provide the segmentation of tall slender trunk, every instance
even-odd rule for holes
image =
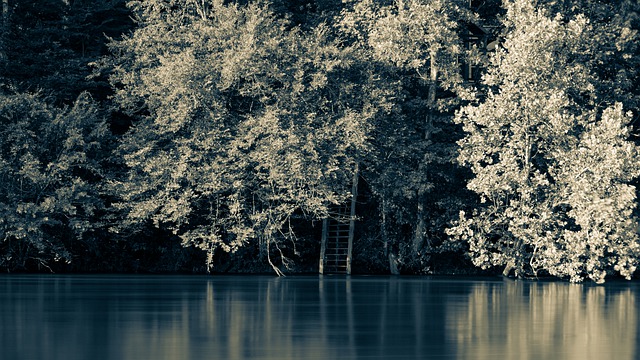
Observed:
[[[381,204],[381,235],[383,239],[383,249],[384,257],[387,258],[389,254],[389,241],[387,229],[386,218],[386,199],[384,195],[382,195]]]
[[[395,252],[396,250],[392,243],[388,233],[387,220],[387,201],[383,194],[381,207],[381,234],[383,238],[384,257],[389,260],[389,270],[390,274],[395,275],[399,275],[400,273],[398,267],[398,258]]]
[[[436,51],[430,51],[430,81],[428,97],[428,105],[432,111],[435,107],[436,99],[436,95],[438,75],[438,69],[436,61],[437,59],[437,55]]]
[[[351,276],[352,253],[355,230],[356,209],[358,192],[358,183],[360,171],[358,162],[356,162],[354,172],[352,183],[351,198],[350,211],[349,232],[348,239],[347,262],[347,274]]]
[[[522,209],[526,208],[528,203],[532,200],[529,196],[531,196],[532,192],[529,188],[531,184],[533,145],[532,137],[527,133],[525,140],[523,159],[522,180],[522,185],[523,190],[520,195],[520,212],[519,216],[524,219],[529,217],[531,214],[525,214]],[[509,276],[512,270],[516,277],[521,277],[523,270],[523,260],[522,239],[515,239],[513,247],[510,252],[511,257],[507,262],[503,271],[503,276]]]
[[[7,37],[7,35],[9,28],[9,0],[2,0],[2,9],[0,29],[0,64],[2,64],[6,58],[6,46],[5,42]]]
[[[9,0],[2,0],[2,23],[3,27],[8,27],[9,13]]]
[[[434,114],[436,106],[436,96],[438,75],[437,54],[435,51],[430,51],[430,71],[428,97],[428,114],[425,121],[424,140],[428,142],[429,141],[433,130]],[[424,192],[419,190],[417,194],[416,225],[412,245],[413,255],[417,257],[419,250],[423,247],[426,228],[426,219],[424,199]],[[419,167],[425,166],[425,164],[419,164]]]

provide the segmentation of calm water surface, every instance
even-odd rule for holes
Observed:
[[[361,277],[316,277],[227,276],[197,277],[167,276],[20,276],[0,276],[0,359],[114,359],[278,359],[617,359],[639,359],[638,308],[639,287],[637,283],[611,282],[604,286],[575,285],[559,282],[525,282],[496,279]]]

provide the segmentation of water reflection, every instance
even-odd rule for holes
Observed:
[[[497,354],[506,359],[550,359],[554,358],[573,359],[634,359],[636,355],[637,330],[638,322],[636,304],[637,292],[626,286],[621,288],[560,283],[537,283],[508,281],[504,284],[474,284],[465,302],[449,303],[447,332],[455,341],[459,359],[495,359]]]
[[[422,359],[426,358],[463,359],[509,359],[598,358],[632,359],[636,354],[637,333],[636,286],[631,284],[594,287],[556,283],[542,283],[387,277],[298,277],[278,278],[266,276],[229,277],[124,276],[3,276],[0,282],[0,359],[381,359]]]

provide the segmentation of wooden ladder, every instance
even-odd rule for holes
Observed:
[[[351,274],[351,265],[353,242],[355,224],[358,171],[357,166],[352,187],[352,198],[349,205],[333,206],[330,208],[329,217],[323,219],[323,224],[321,246],[319,272],[321,274]]]
[[[323,224],[323,235],[324,251],[323,258],[321,262],[321,269],[320,273],[327,274],[350,274],[351,250],[352,239],[350,222],[350,212],[345,212],[348,208],[345,206],[335,208],[331,218],[324,219]]]

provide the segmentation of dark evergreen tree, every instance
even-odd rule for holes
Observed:
[[[98,98],[105,98],[110,89],[106,80],[101,83],[100,79],[86,80],[93,71],[89,64],[106,54],[108,37],[118,37],[133,26],[129,12],[125,5],[125,0],[95,1],[40,0],[28,1],[17,1],[7,0],[9,12],[4,18],[9,20],[5,26],[4,45],[4,60],[0,68],[0,78],[20,91],[42,91],[50,95],[58,103],[72,104],[81,92],[88,91]]]

